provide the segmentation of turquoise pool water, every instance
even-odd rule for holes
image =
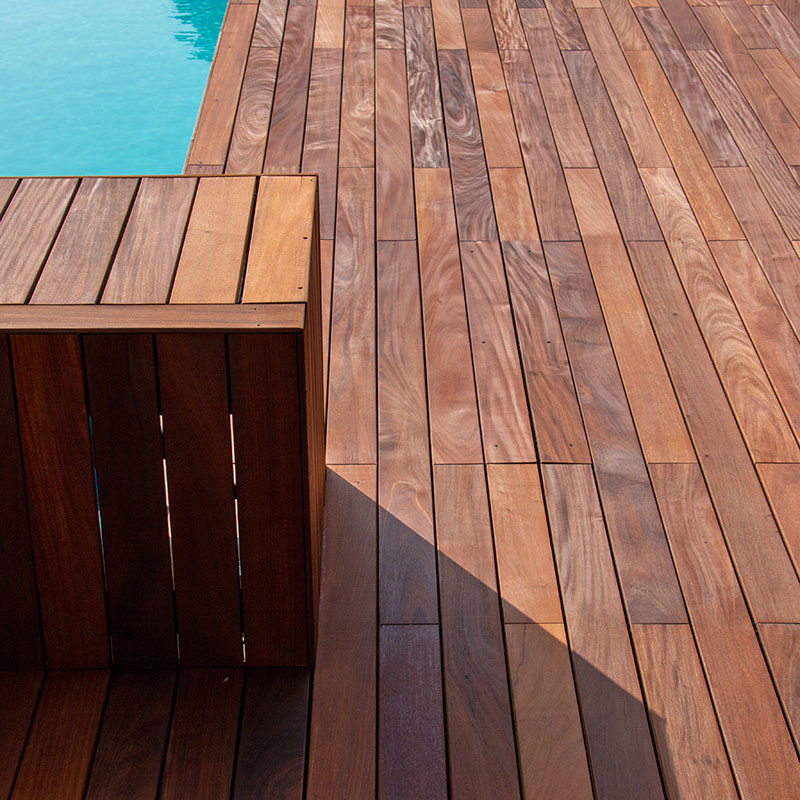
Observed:
[[[47,0],[40,2],[0,1],[0,175],[149,174],[181,172],[201,100],[227,0]]]

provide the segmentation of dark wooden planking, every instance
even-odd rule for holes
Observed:
[[[494,464],[486,466],[491,507],[500,592],[503,608],[503,618],[505,623],[557,623],[562,621],[562,613],[538,471],[536,464]]]
[[[434,37],[431,12],[421,8],[405,8],[406,54],[409,112],[414,166],[418,168],[429,168],[446,167],[448,163]]]
[[[642,454],[587,263],[581,245],[572,243],[547,243],[545,255],[553,284],[556,303],[574,376],[596,472],[599,489],[626,608],[631,622],[681,622],[686,619],[683,603]]]
[[[744,161],[734,140],[683,49],[663,12],[657,8],[638,9],[637,13],[677,97],[699,140],[702,147],[712,166],[742,166]]]
[[[598,170],[567,170],[567,178],[592,275],[645,459],[649,462],[680,462],[695,460],[691,443],[638,288],[632,269]]]
[[[84,393],[84,380],[80,341],[78,335],[15,335],[11,342],[31,530],[39,593],[46,666],[53,668],[101,667],[110,663],[102,562],[88,418]]]
[[[484,241],[497,239],[493,208],[476,104],[466,51],[461,50],[439,50],[439,70],[444,108],[445,126],[447,138],[459,236],[461,241]]]
[[[607,16],[622,49],[626,51],[648,49],[647,39],[642,29],[630,3],[625,0],[602,0],[601,4]]]
[[[375,84],[374,9],[362,7],[347,7],[345,14],[345,31],[339,161],[339,167],[373,167],[375,163]]]
[[[498,798],[519,797],[520,790],[505,660],[485,474],[483,465],[436,465],[434,469],[434,481],[439,565],[444,687],[446,705],[448,754],[451,793],[457,797],[477,796]]]
[[[543,240],[577,240],[579,236],[552,131],[548,123],[544,106],[530,56],[526,51],[514,51],[502,52],[503,66],[521,150],[540,233]]]
[[[759,630],[765,653],[796,743],[800,735],[800,661],[797,656],[800,652],[800,626],[796,625],[760,625]]]
[[[665,245],[657,243],[631,245],[630,250],[633,264],[691,435],[735,565],[756,621],[794,621],[800,614],[800,586],[768,507],[740,433]]]
[[[562,797],[574,800],[589,800],[593,795],[586,750],[564,625],[560,622],[548,624],[505,624],[511,690],[515,715],[521,773],[525,798]]]
[[[326,404],[328,384],[328,369],[332,286],[333,278],[333,241],[322,239],[320,243],[322,325],[323,393],[323,412],[326,416]]]
[[[521,9],[521,16],[542,95],[563,167],[596,167],[594,153],[559,51],[548,14],[545,9]]]
[[[415,184],[421,281],[432,455],[433,463],[479,463],[483,460],[470,344],[449,174],[447,170],[424,170],[416,169]]]
[[[234,768],[235,752],[239,723],[244,671],[240,669],[184,669],[181,672],[163,770],[160,795],[161,800],[182,800],[189,797],[204,798],[229,798]]]
[[[719,56],[713,51],[692,51],[690,57],[747,161],[760,186],[774,208],[789,237],[800,236],[800,187],[766,133]]]
[[[378,49],[375,54],[376,116],[376,200],[377,240],[414,240],[416,232],[413,184],[413,169],[404,52],[399,49],[383,50]]]
[[[114,797],[124,797],[133,800],[154,800],[157,796],[171,719],[176,680],[175,671],[140,670],[136,671],[116,671],[112,677],[86,794],[86,800],[103,800]]]
[[[564,59],[590,134],[601,172],[624,239],[628,241],[661,239],[661,232],[649,203],[621,128],[591,53],[582,51],[564,52]]]
[[[138,185],[138,179],[96,178],[84,178],[81,183],[54,245],[47,259],[30,301],[34,303],[96,303]]]
[[[378,747],[378,797],[382,799],[409,797],[447,798],[447,771],[439,628],[434,625],[385,625],[380,627]]]
[[[383,242],[378,245],[377,309],[378,313],[378,417],[379,537],[380,619],[382,624],[437,623],[438,619],[437,583],[434,541],[429,431],[428,427],[419,279],[416,246],[411,242]]]
[[[224,165],[229,146],[251,39],[253,33],[258,7],[253,4],[231,3],[226,12],[201,106],[187,156],[186,165]]]
[[[278,173],[283,172],[291,173],[299,171],[301,162],[312,53],[315,7],[290,5],[286,14],[286,23],[275,89],[264,163],[264,172]]]
[[[558,573],[560,577],[566,622],[569,633],[573,668],[596,794],[599,800],[623,798],[661,798],[663,794],[632,651],[591,469],[589,465],[543,465],[545,495],[552,532]]]
[[[279,48],[281,44],[286,20],[287,0],[260,0],[251,45],[251,49],[272,47]]]
[[[7,800],[16,777],[17,771],[25,746],[38,701],[43,679],[42,671],[24,670],[22,671],[0,671],[0,706],[3,710],[3,724],[0,728],[0,796]]]
[[[0,627],[0,664],[3,669],[31,669],[43,666],[42,643],[36,584],[36,578],[27,506],[19,429],[8,336],[2,335],[0,339],[0,450],[3,454],[0,464],[0,508],[2,512],[2,534],[0,538],[0,608],[2,612],[2,623]]]
[[[65,800],[79,800],[83,798],[107,693],[109,674],[107,670],[72,670],[64,672],[51,671],[47,674],[14,786],[12,800],[40,800],[44,798],[57,798]]]
[[[290,334],[264,334],[260,336],[228,336],[230,387],[236,461],[239,543],[243,622],[248,666],[303,666],[309,663],[307,628],[310,618],[306,602],[306,565],[304,557],[304,523],[298,391],[297,336]]]
[[[129,666],[172,666],[177,661],[170,555],[153,337],[147,334],[85,335],[84,351],[89,402],[92,415],[92,435],[98,495],[101,514],[110,631],[113,644],[114,663]]]
[[[0,221],[0,297],[3,303],[25,303],[30,295],[42,265],[51,247],[78,185],[77,179],[50,179],[28,178],[21,182]]]
[[[197,179],[186,177],[143,178],[102,295],[102,303],[166,303],[196,189]]]
[[[498,243],[470,242],[463,245],[461,250],[469,326],[485,461],[502,463],[533,462],[536,456],[501,251]]]
[[[224,336],[220,334],[160,334],[156,336],[169,503],[178,634],[180,639],[180,661],[187,666],[231,666],[242,662],[242,643],[231,443]]]
[[[661,224],[670,253],[720,378],[754,461],[798,461],[800,452],[767,376],[688,204],[673,170],[641,170],[642,177]]]
[[[306,669],[279,668],[267,669],[249,668],[246,676],[232,798],[236,800],[254,800],[266,797],[278,797],[290,800],[302,797],[306,750],[310,681],[310,672]]]
[[[649,715],[668,795],[693,800],[704,800],[710,797],[721,800],[735,800],[738,796],[691,630],[688,625],[634,625],[632,631],[644,687]]]
[[[376,396],[375,316],[374,169],[342,168],[339,174],[330,343],[327,455],[328,463],[376,463]]]
[[[744,797],[789,797],[800,783],[800,765],[732,565],[699,468],[695,465],[653,465],[652,472],[653,482],[673,549],[698,647],[735,776]]]
[[[302,163],[303,172],[319,174],[319,207],[321,238],[333,239],[335,230],[337,173],[339,135],[339,120],[343,54],[340,49],[329,49],[315,48],[312,61]]]
[[[403,4],[402,0],[375,0],[375,49],[397,49],[402,51],[405,47],[404,32],[404,23]]]
[[[324,544],[324,572],[321,588],[319,633],[313,688],[306,796],[312,800],[374,798],[376,790],[377,616],[377,543],[376,470],[374,466],[334,467],[328,471]]]
[[[712,49],[712,44],[699,22],[691,6],[684,0],[660,0],[660,6],[685,50],[702,49]]]
[[[254,47],[250,49],[230,145],[224,171],[231,174],[261,172],[263,166],[280,50],[276,45],[272,47]]]
[[[503,242],[503,251],[528,398],[538,447],[539,458],[543,462],[590,462],[590,457],[563,339],[541,246],[538,242]]]
[[[589,49],[582,27],[572,3],[567,0],[545,0],[537,6],[546,7],[549,14],[551,25],[560,49],[565,50],[572,50]],[[520,12],[524,22],[526,12]],[[523,2],[518,2],[519,8],[523,9]],[[529,40],[529,45],[531,49],[535,46]],[[528,7],[537,7],[536,2]]]

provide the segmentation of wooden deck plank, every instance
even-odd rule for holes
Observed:
[[[751,50],[751,55],[771,85],[776,94],[784,104],[796,123],[800,121],[800,101],[797,96],[800,91],[800,77],[792,66],[779,50],[774,49]]]
[[[403,5],[402,0],[375,0],[375,49],[393,49],[404,50],[405,46]]]
[[[800,33],[789,23],[780,7],[773,4],[753,6],[752,11],[775,44],[769,47],[777,46],[783,54],[793,65],[795,69],[800,68]]]
[[[488,6],[491,12],[492,23],[497,41],[497,46],[501,50],[527,49],[526,41],[518,13],[515,0],[488,0]]]
[[[523,168],[494,168],[489,170],[492,199],[500,239],[504,241],[517,241],[536,240],[539,234],[526,176]]]
[[[484,468],[480,465],[436,465],[434,469],[434,480],[440,584],[441,625],[450,789],[455,796],[519,797],[519,782],[504,651]]]
[[[375,55],[373,46],[374,32],[374,11],[370,8],[352,6],[346,8],[339,160],[339,167],[375,167]]]
[[[800,653],[800,625],[759,625],[759,631],[769,666],[775,681],[777,690],[796,743],[800,735],[800,695],[798,691],[798,653]]]
[[[458,0],[430,0],[437,50],[464,50],[466,47],[459,4]]]
[[[797,499],[800,495],[800,467],[793,464],[761,464],[757,468],[765,491],[774,515],[783,536],[784,541],[796,568],[800,567],[800,528],[795,511]]]
[[[537,7],[546,7],[554,34],[561,50],[588,49],[588,44],[573,4],[567,0],[544,0],[544,4]],[[531,16],[521,9],[523,4],[518,2],[523,22]],[[533,50],[533,45],[529,40],[529,47]]]
[[[280,47],[284,29],[287,6],[287,0],[259,0],[258,8],[251,46],[251,49],[275,47]]]
[[[437,581],[434,544],[431,467],[419,277],[416,248],[413,242],[383,242],[378,244],[378,411],[379,547],[379,609],[381,624],[438,623]]]
[[[4,212],[10,199],[20,184],[19,179],[12,177],[4,177],[0,179],[0,216]]]
[[[754,11],[749,5],[741,4],[730,4],[722,7],[723,12],[728,21],[748,50],[771,48],[775,44],[760,22]]]
[[[43,674],[40,670],[0,671],[0,701],[4,714],[3,725],[0,729],[0,796],[8,799],[15,781],[18,769],[34,716],[42,685]]]
[[[660,0],[659,5],[674,30],[677,37],[685,50],[702,49],[712,49],[712,44],[691,7],[685,0]]]
[[[625,0],[602,0],[601,4],[608,18],[621,47],[624,51],[648,49],[647,40],[630,3]]]

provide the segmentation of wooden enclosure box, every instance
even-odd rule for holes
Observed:
[[[321,333],[316,178],[306,176],[114,179],[24,179],[9,190],[0,224],[0,608],[0,669],[157,666],[307,665],[313,663],[319,572],[324,466]],[[13,248],[11,236],[26,237],[25,247]]]

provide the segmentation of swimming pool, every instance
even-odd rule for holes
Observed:
[[[51,0],[41,3],[20,3],[15,0],[0,0],[3,21],[0,25],[0,175],[156,174],[181,172],[201,100],[227,0]]]

